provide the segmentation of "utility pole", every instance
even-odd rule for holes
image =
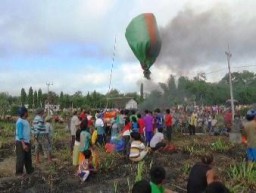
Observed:
[[[227,56],[228,66],[229,74],[229,78],[230,94],[231,105],[232,115],[232,124],[234,120],[235,109],[234,111],[234,102],[233,93],[232,80],[230,66],[230,59],[232,55],[230,52],[229,48],[229,44],[228,47],[228,51],[225,52],[225,53]]]
[[[47,112],[48,114],[47,115],[51,114],[50,113],[50,105],[49,98],[50,100],[49,93],[49,87],[53,85],[53,83],[47,82],[46,81],[47,89],[47,96],[48,100],[47,98],[48,103],[47,101],[48,107]]]

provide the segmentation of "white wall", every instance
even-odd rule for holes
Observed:
[[[138,105],[136,101],[132,99],[130,100],[126,103],[126,104],[125,108],[128,109],[137,109]]]

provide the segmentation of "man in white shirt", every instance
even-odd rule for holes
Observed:
[[[76,132],[80,125],[80,121],[77,115],[77,111],[75,111],[74,110],[73,115],[70,122],[71,139],[71,154],[73,151],[73,147],[75,142],[75,138]]]
[[[164,143],[164,136],[162,132],[163,132],[163,128],[158,128],[158,132],[155,133],[150,142],[150,145],[151,149],[155,151],[156,150],[160,150],[158,149],[162,148],[166,146],[166,143]]]
[[[97,116],[97,118],[95,122],[95,126],[97,130],[97,143],[100,145],[102,145],[106,143],[106,137],[104,123],[102,117],[103,119],[103,115],[102,113],[98,113]]]

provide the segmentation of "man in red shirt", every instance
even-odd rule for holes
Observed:
[[[172,119],[173,119],[171,114],[170,113],[170,109],[166,109],[165,119],[166,133],[167,138],[169,143],[170,143],[172,135]]]
[[[138,113],[137,116],[138,118],[139,132],[141,136],[143,141],[144,141],[145,137],[145,123],[143,118],[142,118],[140,113]]]
[[[85,120],[83,119],[87,118],[87,114],[86,110],[82,110],[82,111],[79,117],[81,120]]]
[[[230,108],[224,115],[224,120],[227,131],[228,132],[230,132],[232,124],[232,112]]]

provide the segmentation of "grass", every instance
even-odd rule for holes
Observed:
[[[226,151],[231,148],[230,144],[229,144],[225,142],[219,138],[215,141],[217,142],[212,143],[210,148],[212,148],[210,149],[216,152],[220,152],[222,153]]]
[[[154,165],[172,166],[170,167],[171,172],[175,172],[175,176],[171,176],[168,180],[170,187],[173,182],[177,183],[181,188],[185,189],[188,176],[192,165],[198,161],[200,161],[199,156],[207,152],[212,152],[216,161],[216,167],[220,167],[221,171],[220,180],[224,182],[230,189],[232,193],[249,192],[256,192],[255,181],[256,178],[255,165],[251,166],[245,162],[241,162],[241,156],[239,157],[237,153],[232,157],[226,154],[231,148],[234,149],[227,140],[229,138],[212,136],[184,136],[174,133],[174,138],[172,142],[176,145],[179,153],[185,152],[184,157],[179,158],[174,155],[170,158],[168,154],[158,155],[162,158],[166,158],[166,160],[154,158],[150,155],[145,158],[145,161],[135,164],[123,159],[121,155],[117,153],[106,153],[104,147],[98,148],[100,164],[98,173],[96,179],[91,179],[92,181],[98,183],[94,180],[109,180],[109,175],[111,178],[110,188],[117,193],[125,188],[127,192],[131,192],[134,182],[141,179],[148,179],[150,168]],[[42,174],[40,174],[50,186],[51,190],[58,188],[63,188],[59,186],[58,181],[68,178],[73,178],[73,173],[76,169],[72,166],[69,146],[70,138],[70,133],[65,130],[65,124],[53,123],[54,130],[53,141],[53,154],[57,161],[55,164],[49,164],[45,162],[40,165],[42,169]],[[13,176],[14,172],[15,159],[14,154],[10,157],[6,156],[4,160],[0,162],[0,177]],[[5,148],[10,148],[14,141],[13,133],[15,124],[13,123],[3,123],[4,130],[4,136],[0,135],[0,142],[3,142]],[[238,151],[243,150],[243,146],[239,145],[239,148],[234,148]],[[116,171],[120,172],[119,177]],[[125,164],[125,168],[124,166],[119,164]],[[124,173],[121,172],[125,169]]]
[[[0,121],[0,149],[5,147],[5,146],[10,144],[13,143],[14,143],[15,131],[15,123],[11,122]]]
[[[137,168],[137,174],[135,178],[135,182],[142,180],[144,171],[145,169],[144,170],[145,164],[145,163],[146,162],[142,161],[138,163]]]
[[[5,159],[1,162],[0,163],[0,178],[3,177],[14,176],[15,170],[15,166],[16,160],[14,158],[10,157]]]
[[[243,163],[238,163],[230,166],[227,171],[227,174],[231,180],[232,183],[236,185],[235,190],[237,189],[240,191],[241,188],[246,189],[245,187],[252,187],[256,188],[256,182],[255,184],[256,174],[256,165],[255,163],[251,163],[241,162]]]

